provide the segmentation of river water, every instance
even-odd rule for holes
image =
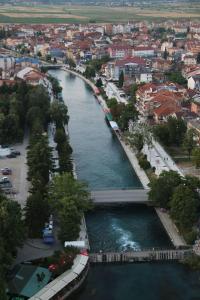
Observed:
[[[105,189],[143,188],[127,158],[121,146],[111,131],[106,122],[101,108],[93,95],[91,88],[81,79],[73,75],[60,70],[51,70],[51,74],[59,79],[63,90],[63,98],[68,107],[70,118],[69,126],[70,142],[74,151],[73,155],[76,165],[78,178],[87,182],[90,188],[94,190]],[[199,280],[200,274],[190,272],[184,267],[176,263],[139,263],[141,264],[110,265],[92,266],[84,289],[75,298],[79,300],[93,299],[116,300],[124,299],[150,300],[167,299],[200,300],[200,284]],[[153,209],[142,206],[127,206],[105,207],[96,209],[86,216],[86,220],[90,242],[91,250],[96,251],[103,250],[107,251],[118,250],[138,249],[146,247],[171,247],[171,243]]]

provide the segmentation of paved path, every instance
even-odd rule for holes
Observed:
[[[22,208],[25,206],[28,195],[29,183],[27,180],[27,174],[28,170],[27,161],[27,151],[28,141],[29,139],[28,134],[25,134],[25,136],[22,144],[16,145],[14,147],[16,150],[20,151],[21,155],[20,156],[20,171],[19,186],[18,193],[16,194],[14,199],[20,204]],[[11,166],[12,168],[12,163]]]
[[[54,254],[55,251],[63,249],[61,243],[57,240],[54,245],[50,246],[44,244],[42,240],[38,239],[29,239],[24,243],[23,247],[18,249],[18,252],[16,260],[15,260],[13,265],[21,263],[27,261],[29,261],[45,257],[48,257]]]
[[[168,213],[164,212],[163,212],[158,208],[156,208],[156,211],[162,223],[170,238],[172,242],[175,247],[185,246],[187,245],[185,241],[181,235],[180,234],[177,228],[171,219]]]
[[[94,204],[106,204],[125,203],[135,203],[140,204],[147,203],[148,201],[148,191],[143,189],[134,189],[132,190],[108,190],[92,191],[91,194]]]
[[[153,142],[153,146],[151,148],[146,145],[145,145],[143,149],[143,153],[147,155],[147,158],[150,163],[152,167],[155,167],[156,171],[155,170],[156,175],[160,175],[162,172],[163,171],[167,171],[172,170],[177,172],[182,176],[184,176],[183,172],[180,170],[174,161],[171,157],[158,142],[154,140]]]

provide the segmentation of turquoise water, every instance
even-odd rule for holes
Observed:
[[[74,152],[73,154],[77,169],[78,177],[88,182],[90,189],[122,188],[141,187],[141,184],[127,159],[126,155],[118,142],[112,134],[106,123],[100,106],[94,97],[90,88],[80,79],[75,76],[59,71],[51,71],[52,75],[57,76],[63,88],[63,96],[64,100],[68,106],[70,117],[69,127],[70,139]],[[134,263],[136,264],[112,265],[98,265],[92,266],[85,286],[73,299],[77,300],[181,300],[200,300],[200,273],[190,272],[181,265],[176,263]],[[147,247],[170,247],[171,244],[160,222],[154,212],[151,208],[135,206],[100,208],[90,213],[86,217],[91,249],[95,251],[100,250],[122,250],[135,249]]]
[[[182,265],[175,263],[158,263],[133,263],[135,264],[111,265],[96,265],[91,268],[85,285],[78,295],[73,296],[73,300],[200,300],[200,272],[191,272]]]
[[[73,157],[75,161],[79,179],[85,180],[91,189],[102,189],[111,188],[118,189],[123,188],[142,187],[140,182],[128,160],[124,151],[116,138],[112,133],[105,120],[105,118],[101,108],[94,96],[89,86],[81,79],[71,74],[68,74],[63,71],[51,71],[51,74],[55,74],[58,77],[63,88],[63,98],[67,105],[69,110],[70,119],[69,126],[70,140],[73,150]]]
[[[86,215],[86,220],[88,232],[91,248],[91,252],[99,252],[100,248],[103,251],[119,251],[138,250],[142,248],[162,247],[169,248],[172,246],[168,237],[154,210],[141,205],[129,205],[127,206],[118,206],[110,208],[107,207],[103,208],[99,208]]]

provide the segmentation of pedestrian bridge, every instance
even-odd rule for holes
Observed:
[[[92,191],[91,194],[92,199],[94,204],[106,204],[129,203],[142,204],[146,204],[148,201],[148,190],[142,189],[133,189],[129,190],[123,189],[125,190],[106,190]]]
[[[89,254],[91,264],[92,263],[123,263],[128,262],[126,263],[135,262],[155,261],[178,260],[182,260],[188,256],[192,253],[192,249],[183,249],[185,250],[176,249],[156,250],[152,249],[150,250],[144,250],[125,252],[117,252],[97,253],[93,253]]]

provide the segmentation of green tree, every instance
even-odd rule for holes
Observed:
[[[91,78],[95,77],[96,73],[94,68],[90,66],[87,66],[85,72],[84,73],[85,77],[90,79]]]
[[[144,141],[143,138],[142,133],[138,132],[130,132],[129,134],[129,132],[125,134],[126,139],[130,145],[133,149],[139,152],[141,151],[144,145]]]
[[[71,241],[77,239],[79,235],[81,219],[81,214],[79,210],[77,208],[75,203],[73,199],[69,199],[71,198],[68,196],[66,196],[60,200],[61,209],[60,209],[58,214],[59,224],[59,231],[58,236],[62,243],[66,241]]]
[[[71,58],[67,58],[66,61],[67,64],[69,64],[70,69],[73,68],[77,67],[76,66],[76,65],[75,61]]]
[[[165,47],[165,50],[163,54],[163,58],[166,60],[169,54],[166,49]]]
[[[51,121],[55,123],[57,127],[61,127],[67,124],[68,124],[69,119],[67,106],[62,102],[60,102],[56,100],[54,100],[51,104],[50,109],[50,113]]]
[[[118,84],[119,88],[122,88],[124,83],[124,73],[122,70],[119,76],[119,80]]]
[[[103,84],[101,78],[98,78],[96,82],[96,86],[99,88],[101,88]]]
[[[24,224],[22,220],[22,214],[20,205],[15,201],[6,197],[0,193],[0,252],[0,299],[7,299],[5,293],[5,276],[10,266],[13,262],[13,260],[17,253],[17,248],[22,246],[24,240],[26,235]]]
[[[197,148],[193,150],[192,153],[192,160],[194,163],[196,168],[200,168],[200,148]]]
[[[186,85],[187,81],[182,75],[180,72],[176,71],[177,72],[170,72],[166,73],[166,75],[168,79],[169,80],[175,83],[177,83],[181,85]]]
[[[38,238],[42,236],[42,230],[44,227],[46,221],[47,223],[50,213],[50,207],[48,201],[47,194],[46,196],[44,192],[41,192],[41,188],[36,191],[28,197],[25,209],[25,221],[28,228],[29,236],[29,237],[34,238]]]
[[[190,159],[191,154],[193,149],[195,148],[196,144],[196,133],[194,129],[189,129],[186,133],[184,138],[183,141],[183,145],[182,145],[185,150],[187,150],[189,159]]]
[[[52,58],[50,54],[47,54],[46,56],[46,60],[47,62],[51,62],[51,58]]]
[[[169,204],[174,192],[175,188],[181,184],[182,183],[182,179],[180,175],[177,172],[173,171],[163,171],[158,178],[153,178],[149,185],[150,189],[149,194],[149,200],[153,201],[153,203],[157,206],[165,208],[169,208],[170,204]]]
[[[196,199],[191,189],[190,188],[182,184],[181,183],[174,191],[171,202],[170,203],[170,213],[172,217],[176,222],[179,227],[187,230],[192,227],[194,223],[197,219],[197,206],[198,204]]]
[[[132,120],[132,121],[136,121],[138,114],[133,104],[134,103],[130,103],[124,106],[122,112],[121,110],[121,115],[120,115],[118,120],[118,124],[120,127],[122,131],[127,130],[128,130],[129,121]]]
[[[50,147],[49,148],[47,135],[43,135],[41,136],[36,138],[32,138],[30,142],[29,149],[27,153],[27,164],[29,168],[28,171],[28,180],[31,181],[32,187],[34,190],[38,190],[38,185],[40,185],[40,187],[45,186],[49,181],[49,175],[51,171],[53,171],[54,166],[53,163],[52,154],[52,150]]]
[[[49,188],[49,197],[51,202],[51,206],[53,210],[57,215],[60,228],[59,237],[63,243],[66,240],[73,240],[77,239],[80,227],[81,219],[84,212],[91,208],[90,194],[86,185],[78,180],[74,179],[72,175],[68,173],[64,173],[60,175],[54,176]]]

